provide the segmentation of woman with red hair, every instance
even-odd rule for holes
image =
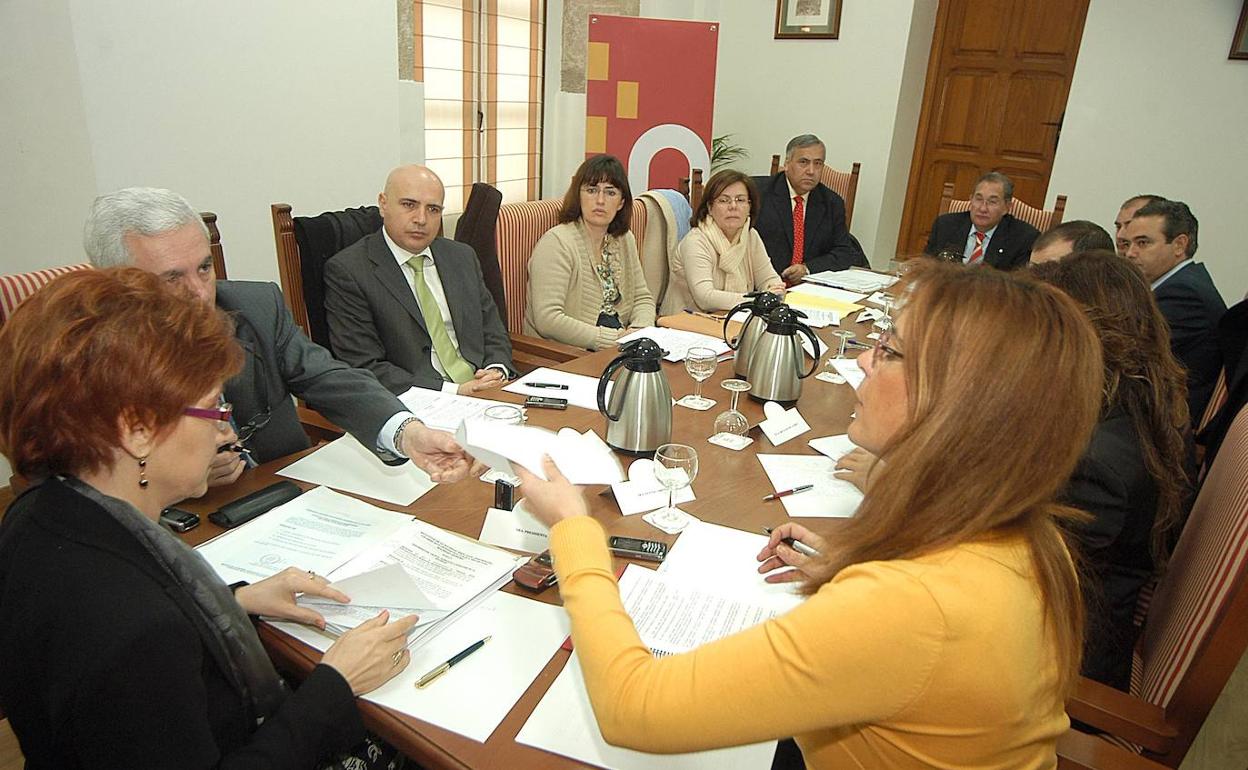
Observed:
[[[162,287],[160,278],[136,268],[79,271],[55,280],[18,308],[0,331],[0,451],[35,485],[11,505],[0,526],[0,700],[30,768],[141,767],[235,767],[308,768],[349,750],[366,737],[352,697],[380,686],[408,664],[405,635],[415,618],[388,623],[384,614],[338,639],[297,692],[289,692],[264,653],[248,614],[324,625],[318,614],[294,605],[297,592],[349,601],[321,577],[292,568],[255,584],[227,587],[203,559],[156,523],[162,508],[206,491],[209,466],[229,428],[231,406],[221,402],[222,383],[239,369],[242,357],[227,317],[207,304],[187,301]]]

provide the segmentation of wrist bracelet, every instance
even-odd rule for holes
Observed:
[[[410,424],[415,422],[419,422],[418,418],[414,416],[410,416],[402,421],[397,428],[393,438],[393,443],[395,447],[396,451],[399,456],[407,457],[402,447],[401,438],[406,427]]]

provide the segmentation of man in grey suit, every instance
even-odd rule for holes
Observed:
[[[333,352],[347,364],[370,370],[386,388],[397,394],[416,386],[467,395],[502,385],[512,374],[512,354],[509,337],[483,279],[478,260],[471,247],[439,236],[445,190],[439,177],[426,167],[411,164],[392,170],[378,199],[384,227],[340,251],[325,264],[325,307]]]
[[[209,485],[230,484],[245,470],[246,458],[232,447],[241,441],[254,462],[264,462],[305,448],[310,444],[299,423],[292,396],[300,397],[335,423],[343,427],[390,465],[408,458],[438,481],[455,481],[467,475],[473,462],[448,434],[427,428],[367,371],[348,367],[298,330],[275,285],[268,283],[216,280],[207,231],[197,212],[176,192],[152,188],[129,188],[96,198],[84,230],[84,246],[91,263],[98,268],[131,265],[164,277],[172,289],[186,292],[188,299],[214,304],[234,318],[238,340],[246,355],[242,372],[224,384],[224,398],[233,405],[237,431],[221,436],[223,448],[210,468]]]

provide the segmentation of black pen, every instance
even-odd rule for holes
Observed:
[[[544,389],[568,390],[569,386],[565,384],[549,383],[525,383],[528,387]]]
[[[820,555],[816,550],[805,544],[790,537],[781,539],[781,542],[792,548],[799,553],[809,557],[816,557]],[[772,527],[763,527],[763,531],[769,536],[772,534]]]
[[[422,676],[416,683],[416,688],[424,688],[446,672],[485,645],[492,637],[488,636],[471,645],[467,648]]]

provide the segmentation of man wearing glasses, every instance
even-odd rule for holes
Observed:
[[[1007,213],[1012,203],[1013,183],[1006,175],[996,172],[988,172],[975,183],[968,211],[940,215],[934,221],[925,251],[929,255],[960,254],[963,262],[969,265],[988,265],[1004,270],[1011,270],[1027,265],[1033,245],[1039,234],[1037,229]]]
[[[761,204],[755,228],[761,237],[773,266],[788,286],[796,285],[806,274],[852,267],[870,267],[862,248],[851,237],[846,224],[845,205],[841,196],[820,182],[826,154],[824,143],[812,133],[793,137],[787,145],[784,168],[774,176],[755,179],[761,194]]]
[[[426,428],[369,372],[348,367],[310,340],[296,327],[276,285],[266,282],[216,281],[207,232],[198,214],[183,197],[171,191],[152,188],[128,188],[96,198],[84,229],[84,247],[94,267],[131,265],[163,277],[172,289],[186,291],[197,300],[217,305],[235,320],[237,338],[245,354],[243,371],[225,385],[225,400],[231,403],[236,434],[227,436],[210,472],[209,485],[230,484],[247,466],[242,451],[244,445],[255,462],[264,462],[310,446],[298,419],[292,396],[300,397],[336,424],[344,428],[387,463],[397,464],[407,457],[437,481],[454,481],[466,476],[473,462],[448,434]]]

